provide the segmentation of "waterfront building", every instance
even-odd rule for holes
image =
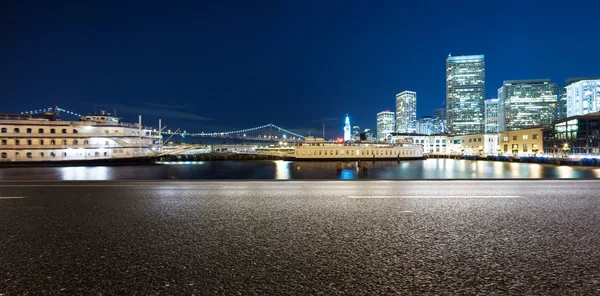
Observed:
[[[384,141],[388,135],[394,132],[395,120],[395,116],[394,112],[388,110],[377,113],[377,128],[376,141]]]
[[[359,141],[360,139],[360,135],[361,131],[359,126],[353,126],[352,129],[352,137],[353,141]]]
[[[446,109],[447,108],[439,108],[434,110],[433,121],[433,125],[434,125],[432,133],[435,134],[447,133]]]
[[[570,117],[552,122],[551,128],[544,130],[543,141],[544,142],[543,149],[544,153],[550,155],[557,156],[565,154],[579,156],[600,156],[600,112],[595,113],[589,113],[585,115],[579,115]]]
[[[566,90],[566,116],[569,117],[580,115],[584,115],[590,113],[594,113],[600,111],[600,77],[591,77],[589,78],[572,78],[567,80],[565,88]]]
[[[416,133],[416,92],[410,91],[404,91],[396,95],[396,132],[403,133]]]
[[[452,153],[459,153],[469,155],[493,155],[498,153],[499,135],[496,133],[482,133],[484,134],[461,135],[457,135],[452,137],[452,144],[450,148]]]
[[[484,105],[485,113],[484,112],[485,123],[484,127],[485,133],[498,133],[498,99],[493,99],[488,99],[484,101]]]
[[[513,130],[519,130],[538,125],[548,125],[554,120],[557,104],[557,87],[556,83],[551,83],[549,79],[538,79],[534,80],[513,80],[505,81],[502,87],[498,89],[498,131]]]
[[[500,133],[500,154],[520,156],[538,155],[542,154],[544,150],[543,135],[544,127],[540,126],[519,130],[508,130]]]
[[[417,120],[416,129],[417,133],[420,134],[424,134],[429,135],[434,133],[434,124],[432,116],[423,116],[423,117]]]
[[[344,141],[350,141],[352,140],[351,135],[351,131],[349,117],[347,114],[345,121],[344,132]]]
[[[448,133],[455,135],[478,134],[484,132],[484,107],[485,85],[485,66],[484,55],[472,55],[470,56],[449,56],[446,61],[446,97],[447,119]]]
[[[447,153],[447,147],[448,135],[433,135],[415,134],[412,138],[414,144],[418,144],[422,146],[424,153],[438,153],[442,154]]]

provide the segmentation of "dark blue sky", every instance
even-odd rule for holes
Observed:
[[[115,109],[127,121],[136,121],[140,112],[148,125],[160,117],[170,127],[181,127],[191,131],[221,131],[256,126],[271,122],[304,133],[308,130],[320,131],[322,123],[326,124],[328,135],[342,135],[343,116],[348,112],[354,124],[375,129],[376,112],[394,108],[395,94],[405,90],[416,90],[418,116],[431,115],[445,100],[445,60],[448,55],[486,54],[486,97],[495,97],[503,80],[549,78],[562,85],[567,77],[600,76],[598,1],[280,1],[92,1],[23,1],[9,1],[0,2],[0,84],[1,110],[15,112],[55,105],[81,113],[93,112],[93,105],[109,110]]]

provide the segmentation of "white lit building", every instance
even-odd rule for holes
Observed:
[[[567,117],[570,117],[580,115],[584,115],[600,111],[600,78],[588,79],[581,78],[577,79],[571,79],[567,80],[566,93],[566,109]]]
[[[448,133],[455,135],[476,134],[484,132],[484,106],[485,84],[485,64],[484,55],[472,55],[470,56],[448,56],[446,63],[446,101]]]
[[[344,141],[350,141],[352,140],[351,135],[351,129],[350,125],[349,116],[347,115],[345,120],[344,135]]]
[[[396,132],[403,133],[416,133],[416,92],[410,91],[404,91],[396,95]]]
[[[498,131],[498,99],[488,99],[484,101],[485,111],[485,133],[497,133]]]
[[[376,141],[382,141],[389,135],[394,132],[395,120],[394,116],[395,116],[394,112],[388,110],[377,113],[377,130]]]

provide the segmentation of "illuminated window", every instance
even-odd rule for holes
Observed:
[[[522,138],[524,140],[528,140],[528,135],[523,135]]]
[[[32,153],[31,152],[27,152],[26,155],[27,158],[32,158]]]

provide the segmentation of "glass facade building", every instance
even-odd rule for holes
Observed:
[[[377,113],[377,130],[376,141],[380,141],[390,134],[394,132],[395,122],[395,113],[390,111],[384,111]]]
[[[416,92],[408,91],[404,91],[396,95],[396,132],[403,133],[416,133]]]
[[[432,116],[423,116],[423,117],[417,120],[417,131],[415,131],[419,134],[426,135],[430,135],[434,133],[434,122]]]
[[[484,101],[484,107],[485,111],[484,114],[485,122],[484,126],[485,130],[485,133],[498,133],[498,99],[488,99]]]
[[[583,115],[600,111],[600,77],[588,78],[590,79],[583,78],[567,79],[566,92],[566,113],[567,117]]]
[[[600,113],[591,113],[589,114],[570,117],[553,122],[551,128],[544,129],[544,152],[553,156],[565,155],[600,156]]]
[[[434,110],[433,121],[433,134],[438,134],[447,133],[446,109],[447,108],[439,108]]]
[[[505,81],[502,87],[498,91],[498,128],[500,132],[507,130],[518,130],[540,125],[549,125],[554,119],[556,113],[557,103],[557,87],[556,83],[551,83],[549,79],[541,79],[537,80],[517,80]]]
[[[484,55],[473,55],[471,56],[449,56],[446,61],[446,97],[447,119],[448,133],[455,135],[478,134],[484,132],[484,106],[485,84],[485,64]]]

